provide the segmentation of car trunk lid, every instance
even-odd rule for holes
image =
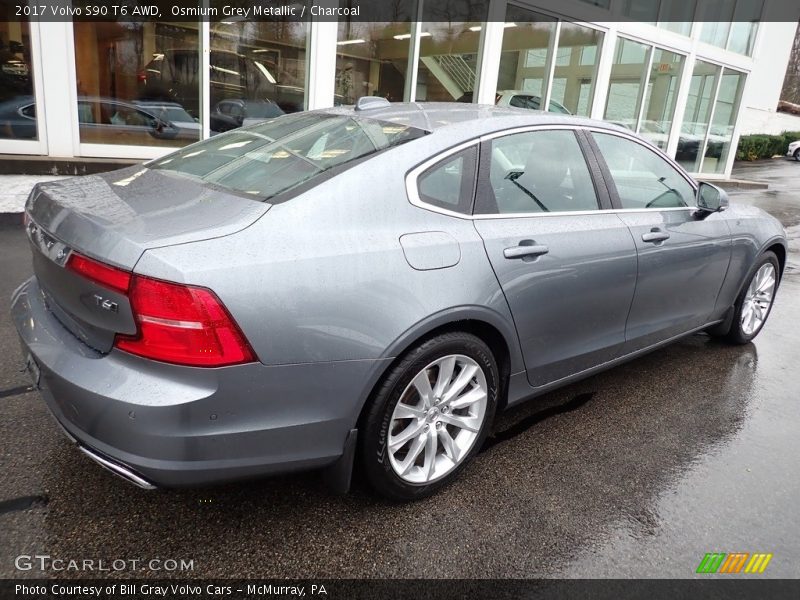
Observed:
[[[178,175],[137,166],[106,174],[75,178],[36,185],[26,205],[27,233],[33,247],[33,267],[48,307],[66,328],[89,346],[100,352],[109,352],[117,333],[136,334],[136,324],[126,295],[95,282],[67,267],[70,255],[76,253],[126,271],[132,271],[142,254],[149,249],[203,240],[232,234],[250,225],[269,209],[269,204],[219,190]]]

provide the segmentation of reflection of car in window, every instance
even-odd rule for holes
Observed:
[[[152,138],[164,140],[176,140],[184,142],[198,141],[200,132],[199,124],[192,122],[179,126],[166,119],[167,109],[185,114],[179,105],[169,106],[162,104],[151,106],[144,106],[109,98],[79,97],[78,102],[78,114],[82,141],[90,143],[121,143],[144,144],[153,143]]]
[[[33,96],[19,96],[17,97],[0,103],[0,138],[7,137],[21,139],[35,139],[37,136],[36,121],[36,108]]]
[[[509,106],[534,110],[541,110],[541,97],[530,92],[522,90],[507,90],[497,92],[495,99],[495,104],[499,106]],[[549,105],[549,112],[571,115],[571,112],[567,108],[560,103],[551,99]],[[473,92],[467,92],[457,99],[458,102],[472,103],[473,99]]]
[[[304,109],[304,92],[303,83],[271,61],[259,60],[230,51],[212,50],[210,54],[209,79],[212,107],[228,98],[272,101],[285,112],[296,112]],[[199,116],[198,77],[199,67],[197,50],[192,49],[171,49],[158,54],[139,72],[140,98],[144,100],[165,100],[178,102],[192,115]]]
[[[274,102],[266,100],[227,99],[220,102],[212,109],[210,117],[210,128],[212,132],[224,132],[238,127],[252,125],[286,113]]]

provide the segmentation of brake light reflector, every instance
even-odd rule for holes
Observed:
[[[66,268],[71,270],[92,281],[102,286],[123,294],[127,292],[130,283],[131,275],[130,273],[109,265],[104,264],[76,253],[72,252],[66,264]]]
[[[127,352],[152,359],[181,365],[214,367],[253,362],[255,355],[240,329],[214,292],[205,288],[179,284],[137,275],[132,275],[128,295],[139,332],[134,336],[116,335],[115,347]]]

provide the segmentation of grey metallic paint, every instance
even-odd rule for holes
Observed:
[[[66,273],[37,255],[35,276],[15,293],[12,312],[25,349],[39,364],[43,397],[58,420],[80,442],[160,485],[191,485],[327,465],[336,460],[373,389],[395,358],[438,327],[460,328],[466,320],[496,329],[508,350],[508,405],[631,357],[724,318],[756,257],[771,244],[787,245],[779,223],[758,209],[735,207],[700,219],[692,210],[614,210],[538,215],[454,216],[420,203],[405,177],[430,158],[508,129],[538,127],[603,128],[643,144],[612,125],[536,112],[461,105],[401,105],[367,111],[369,117],[420,124],[434,133],[376,155],[273,206],[140,167],[36,187],[27,206],[32,219],[56,238],[90,256],[153,277],[212,288],[244,331],[260,362],[216,369],[191,368],[154,362],[111,349],[112,331],[130,331],[130,307],[122,296],[119,321],[106,322],[84,298],[100,288]],[[524,240],[547,245],[550,252],[533,260],[505,259],[502,251]],[[658,225],[673,234],[668,244],[642,244],[640,234]],[[590,153],[590,166],[605,202],[614,202],[614,191],[604,189],[601,163]],[[79,342],[79,331],[87,330],[88,343]],[[328,112],[352,114],[352,109],[338,108]]]

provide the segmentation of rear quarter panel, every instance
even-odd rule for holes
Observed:
[[[242,327],[261,361],[268,364],[375,359],[395,356],[418,335],[449,320],[482,317],[500,329],[510,346],[512,372],[524,370],[509,309],[485,253],[484,246],[471,221],[435,213],[409,204],[404,181],[407,171],[437,150],[421,139],[377,156],[284,203],[273,206],[263,218],[237,234],[206,241],[150,250],[143,255],[135,270],[149,275],[213,288]],[[443,252],[442,264],[452,264],[452,238],[458,242],[459,256],[457,263],[446,268],[414,269],[406,260],[399,238],[416,232],[444,232],[445,236],[430,236],[431,240],[441,239],[446,248],[429,247],[430,253]]]

